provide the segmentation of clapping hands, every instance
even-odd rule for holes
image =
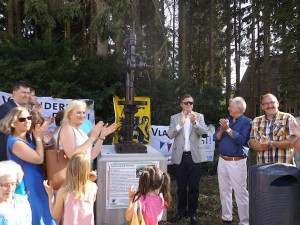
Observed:
[[[107,122],[105,125],[103,121],[99,121],[93,128],[91,132],[90,133],[90,137],[94,137],[92,138],[97,139],[99,136],[104,139],[107,136],[115,131],[117,127],[117,125],[116,123],[112,123],[109,127]]]
[[[292,133],[298,137],[300,137],[300,126],[299,126],[295,123],[291,123],[290,128]]]

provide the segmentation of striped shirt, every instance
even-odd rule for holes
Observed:
[[[250,135],[250,138],[254,139],[259,142],[263,142],[266,138],[272,141],[282,141],[288,139],[291,135],[290,125],[292,122],[296,122],[294,117],[290,113],[279,112],[273,117],[272,121],[267,119],[266,115],[264,115],[257,117],[253,120],[252,127]],[[273,147],[272,149],[271,147],[263,151],[258,151],[257,159],[257,163],[284,163],[293,164],[293,148],[284,148],[282,149]]]

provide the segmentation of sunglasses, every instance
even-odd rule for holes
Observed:
[[[27,116],[29,117],[22,118],[18,118],[18,121],[21,122],[25,122],[26,119],[31,121],[32,120],[32,116]]]
[[[183,102],[184,105],[193,105],[193,102],[192,102],[186,101],[188,102]]]

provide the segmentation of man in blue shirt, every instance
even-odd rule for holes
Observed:
[[[220,155],[218,165],[218,177],[220,197],[222,208],[222,214],[221,216],[223,223],[232,223],[232,191],[234,190],[238,211],[240,221],[239,225],[249,225],[249,195],[247,189],[247,163],[246,165],[248,150],[248,143],[251,127],[251,119],[243,115],[246,109],[246,101],[241,97],[236,97],[229,100],[229,108],[228,108],[230,116],[225,119],[220,119],[219,123],[220,127],[216,131],[213,137],[214,141],[219,142],[219,153]]]

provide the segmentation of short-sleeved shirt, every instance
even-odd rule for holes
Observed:
[[[282,112],[279,111],[273,118],[271,121],[267,119],[266,115],[264,115],[257,117],[253,120],[252,129],[250,134],[250,138],[260,142],[264,141],[264,138],[268,138],[272,141],[282,141],[287,139],[291,137],[292,135],[290,128],[290,124],[293,122],[296,122],[294,117],[291,114]],[[284,163],[293,164],[293,148],[284,148],[282,149],[274,147],[273,148],[269,148],[264,151],[258,151],[257,159],[257,163]]]

